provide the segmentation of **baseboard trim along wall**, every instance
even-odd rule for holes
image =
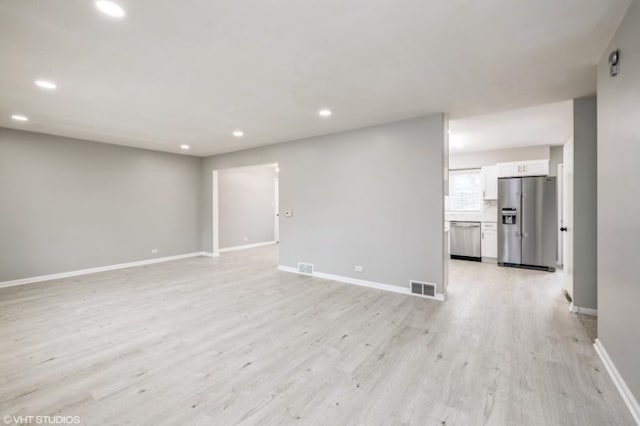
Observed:
[[[640,425],[640,406],[631,391],[622,377],[619,373],[613,362],[599,339],[595,339],[594,347],[619,392],[630,411],[637,424]]]
[[[91,268],[52,274],[32,277],[8,281],[0,282],[0,288],[15,286],[46,281],[83,275],[121,269],[158,263],[175,260],[201,256],[207,256],[216,257],[214,253],[200,252],[194,252],[192,253],[156,258],[124,263]]]
[[[219,257],[220,255],[220,253],[218,251],[217,253],[213,252],[201,252],[202,257],[203,256],[210,257]]]
[[[222,253],[234,251],[247,249],[276,244],[276,241],[267,241],[269,242],[264,242],[231,247],[225,248],[220,248],[218,253]]]
[[[586,308],[575,306],[572,302],[569,307],[569,311],[572,313],[582,314],[585,315],[597,317],[597,311],[596,309]]]
[[[343,283],[367,287],[392,292],[413,296],[441,301],[445,301],[445,295],[441,294],[436,294],[436,296],[426,296],[412,293],[408,287],[404,288],[397,286],[364,280],[314,271],[311,275],[301,273],[294,267],[279,265],[278,270],[297,274],[335,281]]]

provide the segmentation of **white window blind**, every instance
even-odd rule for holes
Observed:
[[[481,170],[460,170],[450,171],[449,178],[449,208],[453,211],[480,211],[482,206],[482,197]]]

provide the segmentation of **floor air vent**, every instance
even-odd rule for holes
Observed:
[[[427,296],[435,297],[435,285],[430,283],[423,282],[417,281],[410,281],[411,289],[411,293],[416,294]]]
[[[313,264],[299,262],[298,265],[298,272],[302,274],[311,275],[313,274],[314,267]]]

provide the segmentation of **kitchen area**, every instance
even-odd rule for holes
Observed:
[[[529,282],[533,276],[543,277],[560,291],[560,300],[568,302],[570,312],[597,316],[597,249],[597,211],[596,207],[597,155],[596,101],[595,96],[486,114],[451,118],[448,123],[447,191],[444,202],[445,233],[444,248],[446,261],[445,276],[452,289],[464,279],[489,286],[498,277],[514,283]]]
[[[448,122],[448,191],[445,197],[445,249],[455,264],[473,268],[473,264],[492,264],[498,267],[515,267],[552,272],[561,267],[567,276],[566,262],[571,265],[570,253],[572,230],[571,224],[573,208],[572,186],[573,178],[573,100],[473,116],[453,118]]]
[[[445,201],[445,227],[449,229],[449,254],[452,259],[492,263],[502,266],[524,267],[554,272],[557,264],[557,185],[555,176],[549,176],[550,162],[549,158],[504,162],[473,168],[454,169],[449,171],[449,195]]]

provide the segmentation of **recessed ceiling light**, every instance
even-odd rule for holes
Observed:
[[[97,0],[95,3],[96,7],[103,13],[112,17],[119,18],[123,18],[126,14],[123,8],[118,4],[111,1],[105,0]]]
[[[318,111],[319,116],[324,117],[329,117],[332,115],[332,111],[328,109],[322,109]]]
[[[27,117],[23,115],[15,114],[11,116],[12,119],[16,121],[20,121],[24,122],[28,121],[28,117]]]
[[[234,130],[233,132],[233,136],[239,138],[244,136],[244,134],[242,130]]]
[[[54,82],[39,79],[34,81],[34,84],[39,87],[45,89],[50,90],[54,90],[58,87],[57,86]]]
[[[190,146],[186,144],[182,144],[181,143],[180,148],[184,150],[189,150],[190,148]]]

